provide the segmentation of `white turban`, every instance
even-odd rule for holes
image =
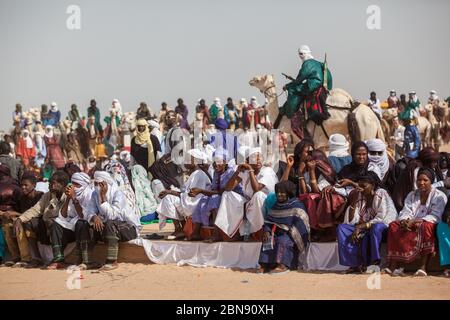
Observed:
[[[302,45],[298,51],[299,53],[303,54],[303,60],[313,59],[312,53],[308,45]]]
[[[389,161],[386,150],[386,145],[382,140],[378,139],[372,139],[365,142],[368,148],[369,152],[369,153],[368,157],[370,162],[379,167],[381,174],[381,179],[383,180],[389,169]],[[370,152],[375,152],[383,152],[383,154],[381,155],[370,155]]]
[[[53,130],[53,126],[49,125],[47,125],[46,128],[45,136],[48,138],[52,138],[54,134]]]
[[[130,152],[125,150],[125,151],[120,152],[120,158],[122,161],[129,162],[131,161],[131,156]]]
[[[94,174],[94,179],[95,181],[106,182],[108,185],[107,197],[108,201],[112,199],[113,199],[114,194],[119,190],[119,188],[116,182],[108,172],[104,171],[96,171]],[[100,187],[96,186],[97,187],[94,187],[96,191],[98,196],[100,196]]]
[[[96,171],[94,174],[94,179],[98,181],[105,182],[109,185],[112,186],[116,185],[116,183],[115,181],[108,172],[104,171]]]
[[[309,47],[310,46],[304,45],[302,45],[299,50],[299,53],[309,54],[312,53]]]
[[[341,134],[334,134],[332,135],[331,135],[328,142],[329,148],[329,156],[342,157],[348,156],[349,155],[348,151],[349,147],[349,144],[345,137]]]
[[[248,153],[248,157],[252,156],[254,154],[258,153],[262,154],[262,150],[261,147],[253,147],[255,148],[250,148]]]
[[[57,103],[56,102],[52,102],[51,105],[51,110],[55,112],[58,111]]]
[[[22,134],[26,142],[26,148],[28,149],[32,149],[34,147],[32,139],[30,135],[30,132],[26,129],[22,131]]]
[[[213,161],[216,162],[225,162],[227,161],[229,156],[227,150],[225,149],[221,146],[214,151],[213,156]]]
[[[238,153],[244,160],[250,155],[248,155],[250,148],[251,147],[245,146],[240,146],[238,149]]]
[[[187,153],[196,159],[206,163],[208,161],[208,157],[206,153],[199,149],[195,148],[196,149],[190,149]]]
[[[91,200],[94,189],[90,178],[86,173],[79,172],[72,174],[71,180],[72,182],[80,185],[80,187],[79,188],[75,188],[75,192],[77,200],[78,200],[83,208],[86,208]]]
[[[154,120],[150,120],[149,119],[148,124],[151,128],[159,128],[160,126],[158,122]]]

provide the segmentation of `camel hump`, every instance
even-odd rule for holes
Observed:
[[[339,108],[349,108],[349,110],[352,106],[351,104],[353,100],[349,93],[342,89],[336,88],[332,90],[331,90],[327,98],[326,103],[329,106],[331,106]]]

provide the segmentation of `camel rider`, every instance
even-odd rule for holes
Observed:
[[[405,156],[409,158],[416,158],[420,150],[421,145],[421,141],[419,131],[417,127],[418,122],[417,121],[419,115],[418,110],[420,105],[420,101],[417,98],[414,91],[409,94],[410,99],[406,106],[404,111],[400,112],[399,116],[400,120],[402,120],[405,127],[403,147]]]
[[[437,104],[438,106],[439,102],[439,98],[436,91],[435,90],[431,90],[430,92],[430,96],[428,100],[428,103],[434,105],[432,104]]]
[[[390,93],[390,94],[387,100],[388,106],[388,108],[398,108],[399,104],[400,104],[400,100],[397,96],[397,94],[395,90],[391,90]]]
[[[306,109],[308,118],[319,124],[324,120],[328,118],[329,114],[325,108],[326,91],[332,89],[332,77],[330,71],[326,68],[325,64],[314,59],[308,46],[303,45],[298,52],[303,64],[296,79],[287,77],[293,81],[285,85],[284,90],[287,90],[288,94],[287,100],[283,106],[279,108],[279,116],[274,124],[275,129],[277,127],[282,116],[284,115],[291,119],[298,110],[303,102],[306,102]],[[323,90],[325,85],[327,90]],[[323,69],[327,69],[325,73]],[[326,79],[323,75],[326,74]]]
[[[409,119],[413,119],[414,117],[419,115],[419,109],[421,105],[419,99],[418,99],[415,91],[411,91],[409,94],[409,100],[406,105],[404,110],[399,114],[399,118],[402,120]]]

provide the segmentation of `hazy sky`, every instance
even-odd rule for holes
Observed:
[[[247,82],[255,75],[270,73],[275,75],[279,92],[285,82],[280,72],[296,75],[300,66],[297,50],[302,44],[309,44],[315,57],[322,60],[326,51],[335,86],[345,89],[357,99],[366,99],[372,89],[384,100],[391,88],[397,89],[399,93],[416,90],[421,100],[427,100],[429,89],[436,89],[442,98],[450,95],[449,37],[450,23],[450,2],[446,0],[421,1],[415,0],[366,1],[234,0],[167,0],[163,1],[119,0],[0,0],[0,103],[3,115],[0,119],[0,130],[11,125],[11,116],[15,103],[20,102],[26,108],[56,101],[65,117],[71,103],[76,103],[84,114],[91,98],[95,98],[103,113],[117,97],[125,110],[135,110],[140,101],[146,101],[156,112],[163,100],[174,106],[178,97],[183,97],[192,117],[197,98],[204,97],[209,105],[216,95],[224,101],[228,95],[236,99],[256,95],[262,103],[263,96]],[[381,7],[381,30],[370,31],[366,26],[366,8],[371,4]],[[81,7],[81,30],[69,31],[66,26],[67,8],[71,3]]]

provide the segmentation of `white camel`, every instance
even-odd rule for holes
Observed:
[[[357,126],[356,130],[359,134],[353,139],[366,140],[377,138],[384,140],[384,135],[381,128],[380,122],[372,110],[366,105],[360,104],[354,109],[355,104],[351,96],[345,91],[341,89],[332,89],[326,101],[330,115],[330,118],[323,122],[323,128],[317,125],[313,122],[309,120],[306,128],[313,138],[316,148],[321,149],[327,149],[328,141],[327,135],[329,136],[335,133],[339,133],[349,138],[348,116],[351,112],[355,119]],[[277,92],[273,75],[265,75],[255,77],[248,83],[255,87],[263,93],[268,101],[266,108],[269,116],[270,122],[274,123],[278,115],[279,107]],[[278,128],[281,131],[292,134],[291,123],[287,117],[283,117]]]

